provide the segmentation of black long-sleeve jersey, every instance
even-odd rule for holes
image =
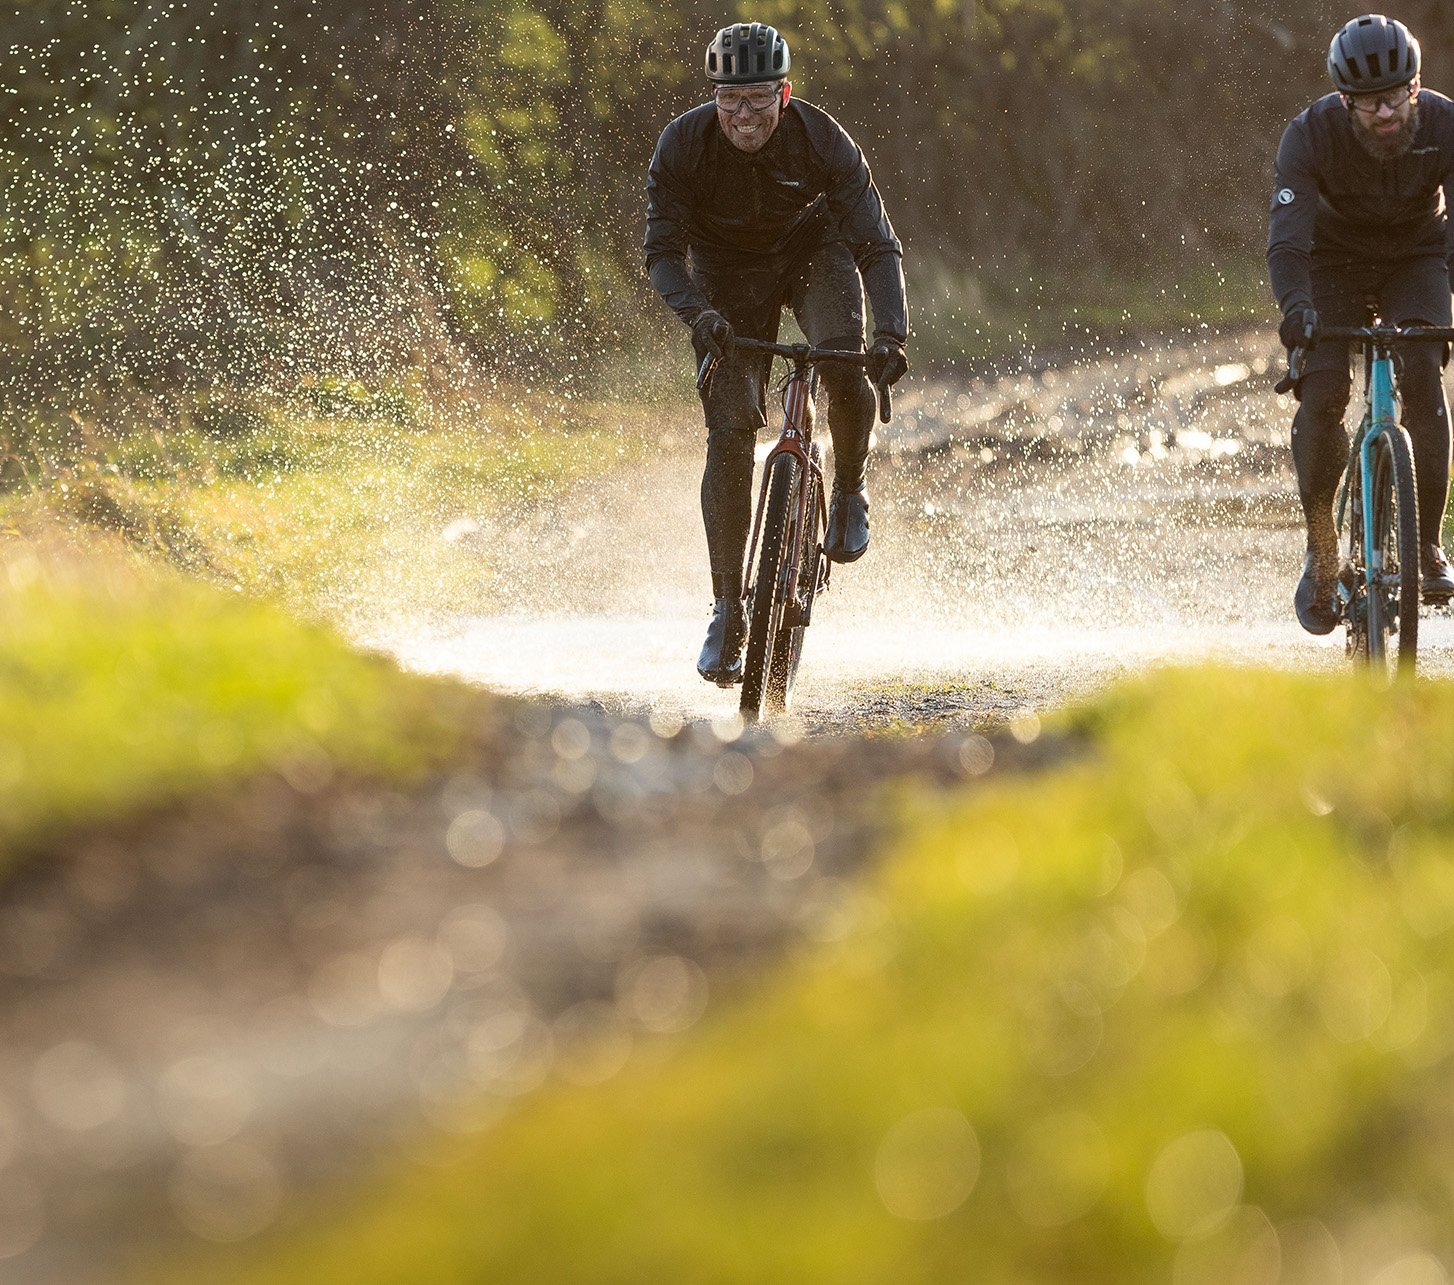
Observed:
[[[1287,126],[1277,153],[1267,256],[1272,288],[1284,313],[1295,307],[1311,305],[1310,263],[1313,251],[1361,261],[1402,258],[1423,253],[1444,256],[1454,285],[1454,226],[1448,217],[1447,200],[1454,191],[1454,102],[1441,94],[1422,88],[1417,99],[1418,122],[1411,148],[1400,156],[1382,161],[1369,154],[1355,137],[1348,109],[1336,93],[1319,98]]]
[[[792,98],[768,142],[756,154],[739,150],[722,134],[712,102],[677,117],[663,130],[649,169],[647,226],[644,248],[648,275],[658,293],[689,326],[710,304],[688,267],[688,258],[699,276],[726,281],[752,258],[794,262],[828,241],[841,240],[851,248],[872,307],[876,336],[889,336],[902,343],[907,339],[907,311],[901,250],[861,150],[829,113]]]

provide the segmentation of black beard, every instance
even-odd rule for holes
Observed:
[[[1359,119],[1358,113],[1350,111],[1351,123],[1356,140],[1368,154],[1380,161],[1393,159],[1403,155],[1411,148],[1419,124],[1419,106],[1416,101],[1405,125],[1394,136],[1382,137],[1373,134],[1369,126]]]

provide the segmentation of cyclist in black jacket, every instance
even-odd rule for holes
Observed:
[[[1454,194],[1454,101],[1420,87],[1420,46],[1401,22],[1366,14],[1347,23],[1333,38],[1326,64],[1337,91],[1318,99],[1288,125],[1277,153],[1269,229],[1268,261],[1271,284],[1283,314],[1279,337],[1288,348],[1303,344],[1309,325],[1359,326],[1367,323],[1371,305],[1386,323],[1450,326],[1454,257],[1454,230],[1445,207]],[[1337,622],[1333,593],[1339,562],[1333,507],[1349,449],[1343,419],[1350,393],[1349,344],[1323,341],[1309,353],[1297,392],[1300,403],[1292,426],[1292,446],[1307,527],[1307,555],[1293,602],[1300,622],[1309,633],[1328,634]],[[1454,595],[1454,577],[1441,546],[1441,528],[1449,491],[1451,433],[1441,374],[1449,354],[1437,344],[1405,346],[1399,387],[1416,466],[1424,600],[1447,601]]]
[[[828,113],[791,97],[789,50],[773,27],[751,22],[721,29],[708,47],[705,64],[714,99],[673,120],[662,133],[650,166],[645,257],[651,283],[691,331],[698,362],[709,352],[722,358],[703,403],[708,439],[701,497],[713,584],[713,615],[697,668],[704,678],[724,686],[740,680],[743,636],[743,567],[750,524],[753,453],[757,432],[767,424],[766,391],[769,363],[765,354],[732,351],[734,335],[775,341],[784,306],[791,308],[810,343],[833,349],[863,351],[866,286],[875,326],[868,371],[830,362],[822,369],[834,455],[834,478],[825,543],[829,558],[845,563],[861,557],[868,545],[868,504],[864,474],[875,401],[872,385],[896,382],[906,371],[907,312],[901,250],[859,147]]]

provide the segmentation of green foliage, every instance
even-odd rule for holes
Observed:
[[[919,264],[909,280],[918,318],[915,357],[930,366],[951,366],[963,359],[987,363],[1023,352],[1094,352],[1115,338],[1217,326],[1242,326],[1262,312],[1268,286],[1261,265],[1248,263],[1227,270],[1195,269],[1162,280],[1026,281],[1023,286],[972,274],[959,274],[933,260]]]
[[[288,398],[219,388],[148,409],[142,401],[102,403],[59,420],[28,419],[12,495],[0,497],[0,516],[32,531],[50,514],[83,531],[115,533],[136,550],[234,587],[271,597],[299,610],[362,627],[405,612],[415,617],[471,609],[497,568],[498,550],[474,538],[451,536],[452,523],[469,532],[503,508],[579,483],[651,448],[657,428],[653,410],[517,394],[512,400],[459,404],[447,418],[427,409],[409,385],[377,387],[330,377],[301,384]]]
[[[598,375],[617,353],[674,327],[645,285],[640,268],[644,171],[660,127],[702,98],[700,51],[724,14],[694,4],[493,0],[287,0],[265,3],[28,0],[12,9],[0,66],[0,400],[23,406],[73,387],[198,388],[220,378],[284,388],[309,371],[372,381],[467,354],[493,372],[525,368],[578,382]],[[1081,292],[1259,270],[1271,156],[1284,121],[1326,88],[1322,62],[1329,34],[1347,15],[1320,2],[1102,0],[769,0],[753,14],[778,21],[794,47],[796,90],[839,116],[865,147],[919,281],[931,262],[993,294],[1025,289],[1066,310]],[[1427,85],[1447,89],[1454,60],[1454,18],[1434,0],[1414,0],[1402,14],[1423,38]],[[992,312],[949,319],[921,311],[922,329],[1001,328],[1016,318]],[[936,360],[974,351],[926,334]],[[1141,306],[1129,288],[1115,306]]]
[[[0,400],[25,402],[41,391],[124,382],[159,388],[190,387],[222,374],[255,380],[282,376],[299,366],[373,371],[407,356],[419,335],[407,312],[429,298],[425,260],[435,231],[434,200],[444,174],[462,173],[462,156],[436,128],[449,43],[423,33],[446,22],[432,2],[411,6],[418,30],[401,10],[314,0],[219,5],[187,0],[163,7],[124,0],[78,7],[58,0],[31,0],[17,11],[0,54],[0,84],[8,87],[0,125],[0,350]]]
[[[700,49],[723,15],[690,5],[453,0],[210,4],[30,0],[14,9],[0,63],[0,401],[25,405],[60,388],[126,385],[158,390],[204,386],[219,377],[283,388],[307,371],[375,380],[461,348],[492,369],[528,367],[585,378],[647,326],[671,329],[639,272],[643,174],[659,127],[701,98]],[[1002,292],[1029,286],[1060,302],[1097,280],[1170,280],[1257,263],[1269,160],[1282,122],[1322,88],[1322,52],[1335,17],[1315,5],[1086,0],[771,0],[758,14],[778,21],[795,47],[798,91],[839,115],[866,147],[913,264],[932,261]],[[1454,56],[1454,34],[1441,8],[1424,2],[1405,15],[1423,33],[1430,84]]]
[[[911,832],[877,878],[761,991],[736,996],[684,1047],[643,1056],[603,1088],[551,1088],[474,1142],[440,1143],[344,1202],[315,1203],[262,1246],[179,1268],[174,1278],[259,1282],[767,1280],[1207,1281],[1374,1279],[1393,1263],[1454,1252],[1454,1209],[1440,1140],[1454,1124],[1446,1085],[1454,1020],[1454,885],[1447,858],[1454,832],[1454,688],[1213,671],[1165,674],[1121,688],[1068,721],[1078,753],[1055,771],[1001,779],[956,801],[910,801]]]
[[[299,623],[273,606],[198,581],[140,566],[97,543],[83,556],[10,541],[0,547],[0,709],[0,869],[34,844],[67,828],[119,817],[268,769],[322,783],[343,772],[406,778],[444,760],[457,744],[464,703],[456,692],[399,672],[390,662],[352,650],[325,628]]]

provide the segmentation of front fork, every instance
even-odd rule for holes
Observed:
[[[796,499],[795,529],[800,532],[808,529],[808,497],[810,489],[814,494],[819,530],[826,530],[827,516],[822,472],[817,444],[812,442],[805,448],[800,437],[786,433],[765,460],[747,563],[749,570],[754,566],[773,465],[781,455],[790,454],[798,460],[803,476]],[[809,623],[812,597],[830,587],[830,566],[819,540],[805,553],[817,563],[811,570],[815,577],[814,592],[806,609],[799,605],[799,590],[804,569],[801,559],[804,553],[801,539],[792,540],[788,556],[780,566],[779,575],[783,577],[782,601],[792,618],[787,622],[795,627]],[[757,586],[748,583],[744,594],[750,600]]]
[[[1379,438],[1386,431],[1396,431],[1398,415],[1397,394],[1393,384],[1393,363],[1389,359],[1372,362],[1369,374],[1370,385],[1370,408],[1359,443],[1359,461],[1362,482],[1362,524],[1367,588],[1369,593],[1382,592],[1384,575],[1383,550],[1375,544],[1373,504],[1369,500],[1367,483],[1373,478],[1374,463],[1373,452]],[[1372,422],[1372,407],[1390,407],[1390,413],[1387,419]]]
[[[1366,618],[1369,595],[1383,591],[1383,550],[1376,544],[1373,507],[1368,501],[1368,483],[1373,478],[1374,454],[1378,439],[1391,423],[1396,424],[1398,403],[1390,361],[1373,361],[1368,372],[1370,407],[1360,423],[1351,454],[1358,472],[1357,477],[1346,477],[1340,494],[1336,526],[1342,531],[1346,516],[1350,531],[1356,527],[1361,541],[1361,565],[1355,556],[1339,574],[1336,591],[1340,609],[1351,624],[1356,625]],[[1372,421],[1372,406],[1394,407],[1391,420]]]
[[[821,538],[808,547],[801,536],[793,542],[794,559],[786,570],[783,598],[786,607],[787,623],[793,627],[810,625],[813,604],[818,594],[829,589],[831,562],[827,559]],[[809,525],[808,492],[813,491],[818,530],[825,533],[827,522],[826,503],[819,449],[816,443],[811,443],[808,450],[809,466],[804,479],[812,484],[800,486],[797,501],[797,531],[801,533],[814,529]],[[799,592],[805,570],[813,577],[812,591],[805,595]],[[812,560],[812,568],[805,568],[799,560],[801,556]]]
[[[808,495],[811,488],[815,497],[819,530],[826,530],[827,518],[825,491],[818,446],[811,441],[812,401],[808,374],[796,371],[789,379],[784,398],[785,424],[782,436],[765,459],[747,561],[749,574],[754,567],[773,467],[779,457],[787,453],[797,458],[803,477],[796,499],[796,531],[808,530]],[[800,604],[799,590],[803,570],[801,539],[794,541],[778,573],[784,577],[782,598],[788,623],[792,628],[809,624],[812,598],[829,587],[830,566],[819,540],[807,553],[815,562],[812,572],[815,578],[814,591],[805,607]],[[744,595],[750,600],[755,590],[755,584],[748,584]]]

